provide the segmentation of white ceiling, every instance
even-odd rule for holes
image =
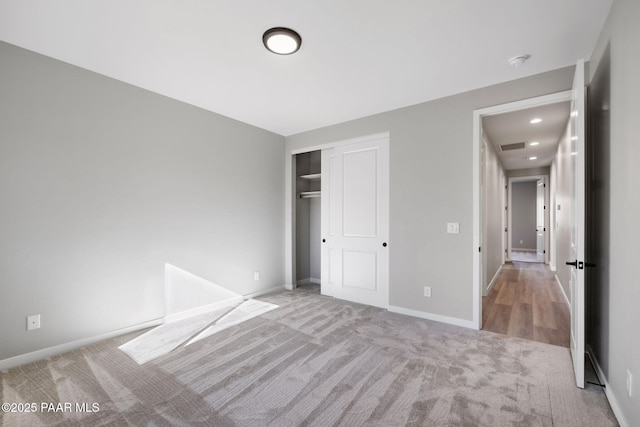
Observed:
[[[554,104],[485,117],[482,120],[483,129],[489,141],[493,144],[505,170],[523,169],[548,166],[551,164],[557,150],[558,143],[566,128],[570,113],[570,105],[568,101]],[[525,149],[502,151],[500,146],[519,142],[525,142]],[[539,118],[543,121],[534,125],[529,122],[534,118]],[[534,141],[540,143],[534,147],[529,144]],[[537,157],[537,160],[529,160],[528,157]]]
[[[20,46],[107,76],[213,111],[285,136],[574,64],[580,57],[588,60],[613,0],[404,0],[400,1],[344,0],[227,0],[0,0],[0,40]],[[299,32],[303,39],[302,48],[293,56],[278,56],[265,51],[261,38],[264,31],[273,26],[288,26]],[[533,55],[523,67],[512,68],[506,60],[521,53]]]

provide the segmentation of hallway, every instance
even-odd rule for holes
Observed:
[[[494,332],[560,346],[569,347],[570,331],[570,313],[561,291],[552,272],[546,264],[523,262],[506,263],[494,285],[487,296],[483,298],[482,314],[483,318],[483,329]]]

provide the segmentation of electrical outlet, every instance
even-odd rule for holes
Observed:
[[[431,297],[431,287],[427,286],[425,286],[424,289],[424,296],[427,297]]]
[[[27,317],[27,329],[28,331],[32,330],[39,329],[41,325],[41,321],[40,316],[39,314],[35,315],[31,315]]]
[[[255,281],[259,281],[260,279],[260,273],[257,271],[255,271],[254,274],[254,279]]]
[[[626,384],[628,395],[631,399],[632,395],[633,388],[632,377],[632,372],[631,374],[630,370],[626,370]]]

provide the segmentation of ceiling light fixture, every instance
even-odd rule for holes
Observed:
[[[282,27],[275,27],[266,31],[263,35],[263,42],[265,47],[270,51],[276,54],[283,55],[289,55],[294,53],[299,50],[302,41],[300,35],[295,31],[291,29]]]
[[[531,124],[536,124],[542,122],[542,119],[540,118],[535,118],[531,120],[530,121]]]
[[[539,142],[538,141],[534,141],[529,144],[531,146],[535,146],[539,145]]]
[[[535,160],[538,158],[535,156],[530,156],[532,157],[528,157],[528,160]]]

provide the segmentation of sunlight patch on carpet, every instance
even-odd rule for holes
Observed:
[[[211,311],[161,325],[118,347],[120,349],[140,365],[165,355],[183,345],[188,345],[223,330],[241,323],[279,307],[274,304],[250,299],[240,303],[234,302]]]
[[[216,323],[210,326],[191,339],[186,345],[189,345],[214,334],[228,328],[239,324],[275,309],[279,307],[277,305],[257,300],[249,299],[238,306],[218,320]]]

